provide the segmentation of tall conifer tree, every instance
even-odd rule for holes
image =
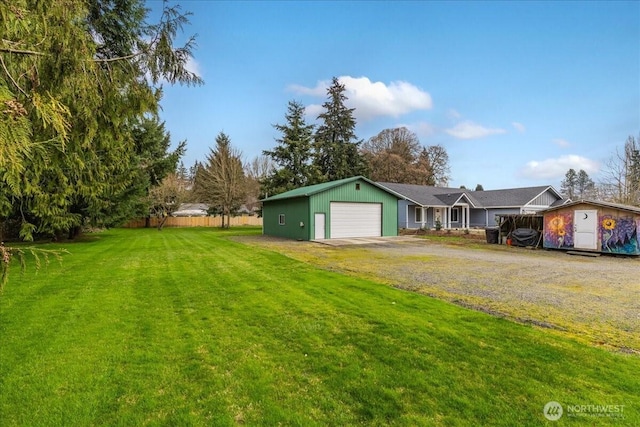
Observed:
[[[312,164],[313,156],[313,134],[314,126],[305,122],[305,108],[301,103],[290,100],[285,118],[286,124],[273,126],[283,135],[275,141],[279,144],[273,150],[264,150],[263,154],[269,156],[277,167],[263,182],[262,191],[264,195],[272,195],[287,191],[314,183],[318,181],[318,175],[316,167]]]
[[[113,224],[114,205],[136,192],[139,162],[134,131],[146,115],[156,113],[161,99],[160,82],[198,84],[202,81],[185,68],[195,43],[191,38],[183,47],[173,48],[173,41],[188,18],[176,7],[165,5],[158,24],[146,23],[147,11],[143,0],[66,0],[49,2],[0,2],[0,30],[3,35],[0,41],[0,104],[7,106],[0,111],[0,221],[14,217],[21,223],[20,236],[28,240],[37,232],[51,235],[75,230],[84,223]]]
[[[344,102],[348,99],[345,94],[345,86],[334,76],[331,86],[327,90],[327,100],[323,105],[325,111],[317,116],[321,123],[316,132],[314,140],[315,152],[314,164],[318,169],[321,175],[320,180],[325,181],[332,181],[358,175],[367,175],[366,162],[358,150],[362,141],[358,141],[355,132],[356,121],[353,115],[355,109],[346,107]]]

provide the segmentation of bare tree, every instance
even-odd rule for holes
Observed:
[[[600,195],[606,200],[618,203],[629,205],[640,206],[640,147],[634,136],[629,136],[622,150],[617,149],[607,162],[603,177],[598,186]]]
[[[449,174],[448,155],[443,147],[438,145],[425,147],[421,146],[416,134],[403,127],[391,129],[386,129],[363,144],[361,150],[369,165],[371,180],[380,181],[412,184],[433,185],[445,186],[448,182]]]
[[[257,156],[250,162],[244,165],[247,185],[247,195],[245,204],[249,210],[253,210],[260,206],[260,199],[267,196],[266,194],[261,194],[261,190],[262,184],[266,178],[274,172],[275,168],[274,163],[269,156],[263,155],[261,156]]]
[[[161,231],[166,221],[171,214],[179,209],[180,204],[184,201],[187,191],[184,180],[179,177],[176,173],[171,173],[157,186],[149,190],[150,211],[151,215],[158,218],[157,229]]]
[[[445,187],[448,185],[450,178],[450,173],[449,158],[445,148],[440,145],[424,147],[418,159],[418,166],[424,173],[424,182],[420,182],[419,184],[439,186],[440,187]]]
[[[375,136],[366,141],[361,148],[362,153],[369,165],[370,174],[370,178],[376,181],[392,182],[399,183],[412,183],[416,178],[416,171],[414,166],[420,152],[421,146],[415,133],[411,132],[407,128],[401,127],[402,128],[386,129]]]

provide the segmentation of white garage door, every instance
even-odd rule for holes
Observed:
[[[333,202],[330,205],[330,216],[331,238],[368,237],[377,237],[381,236],[382,226],[382,205],[378,203],[355,203]]]

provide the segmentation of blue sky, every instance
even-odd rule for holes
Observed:
[[[198,47],[190,67],[206,81],[204,87],[165,86],[161,116],[175,143],[186,138],[188,150],[183,160],[187,166],[204,159],[219,132],[224,131],[248,161],[275,146],[279,134],[271,125],[284,124],[288,101],[295,100],[307,106],[308,122],[315,124],[320,105],[326,100],[326,87],[335,75],[346,85],[347,105],[355,109],[357,137],[365,140],[388,128],[405,126],[417,134],[422,145],[443,145],[449,154],[453,187],[482,185],[487,189],[551,184],[557,188],[568,168],[583,169],[596,181],[609,158],[630,135],[640,134],[640,2],[471,2],[385,1],[367,2],[180,1],[183,10],[193,12],[184,34],[197,34]],[[160,1],[148,1],[149,8],[159,9]]]

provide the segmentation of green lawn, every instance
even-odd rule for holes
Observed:
[[[61,264],[54,262],[37,272],[30,269],[22,276],[16,265],[0,299],[0,426],[170,425],[174,426],[275,425],[440,425],[444,426],[597,425],[640,425],[640,358],[586,346],[551,332],[517,324],[381,284],[322,270],[267,250],[249,246],[227,239],[229,235],[260,232],[254,229],[224,232],[208,229],[126,230],[91,235],[82,242],[64,245],[70,252]],[[624,405],[622,417],[567,416],[567,405]],[[555,423],[546,420],[541,409],[551,400],[564,404],[565,415]]]

